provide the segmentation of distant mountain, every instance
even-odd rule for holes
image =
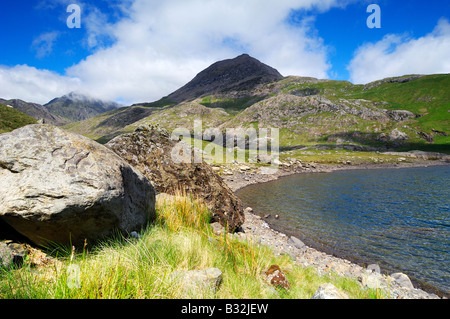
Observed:
[[[58,126],[66,124],[70,122],[69,120],[63,118],[53,114],[46,108],[39,104],[26,102],[18,99],[4,100],[6,99],[0,99],[0,103],[4,105],[8,105],[19,111],[32,117],[38,121],[46,124],[50,124]]]
[[[115,102],[105,101],[98,99],[89,97],[85,95],[73,92],[55,99],[44,105],[46,109],[53,114],[69,120],[71,122],[81,121],[115,109],[121,107],[121,105]]]
[[[246,54],[244,54],[232,59],[224,60],[215,63],[201,72],[191,81],[179,89],[168,96],[167,99],[172,101],[179,102],[191,100],[200,97],[213,94],[227,94],[234,91],[235,92],[254,89],[257,85],[271,83],[282,79],[284,77],[275,69]]]
[[[26,125],[33,124],[37,123],[36,119],[27,115],[24,113],[17,110],[11,106],[2,105],[5,100],[0,99],[0,134],[9,132],[16,129]]]

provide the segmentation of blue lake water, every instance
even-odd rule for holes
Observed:
[[[450,294],[450,165],[421,168],[349,170],[329,173],[299,174],[286,177],[268,183],[249,186],[236,193],[246,205],[253,207],[257,214],[281,215],[278,220],[272,218],[267,221],[275,229],[296,236],[312,247],[365,265],[377,262],[385,273],[400,271],[405,273],[424,288],[428,284]]]

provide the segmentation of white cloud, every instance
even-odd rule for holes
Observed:
[[[32,47],[36,52],[36,57],[38,58],[42,58],[47,56],[51,54],[53,50],[53,46],[55,42],[59,36],[59,32],[55,31],[50,31],[52,32],[47,32],[42,34],[33,40]]]
[[[77,84],[75,90],[89,92],[106,99],[119,99],[127,103],[131,103],[156,100],[174,91],[191,79],[200,71],[216,61],[234,57],[243,53],[247,53],[276,68],[284,75],[299,75],[326,78],[330,68],[327,58],[327,48],[313,30],[310,22],[294,26],[289,24],[286,20],[292,10],[316,8],[323,11],[337,5],[338,0],[229,0],[225,1],[207,0],[133,0],[122,0],[123,18],[115,23],[107,23],[106,17],[100,12],[90,7],[88,14],[82,15],[82,28],[86,29],[88,46],[95,47],[96,51],[79,63],[67,69],[57,89],[48,90],[43,81],[48,78],[39,79],[39,83],[28,82],[27,88],[43,90],[40,94],[58,92],[68,84]],[[103,45],[113,39],[114,43],[107,48]],[[52,74],[48,79],[53,81],[57,74]],[[30,68],[31,75],[40,71]],[[6,91],[0,87],[0,97]],[[61,3],[67,0],[52,0]],[[11,72],[19,70],[10,67]]]
[[[200,0],[184,1],[180,0],[162,1],[152,1],[136,0],[128,10],[129,17],[110,28],[111,35],[118,40],[113,46],[97,52],[80,63],[67,70],[69,75],[79,77],[87,87],[92,88],[106,98],[121,98],[130,102],[155,100],[170,93],[194,77],[197,73],[217,60],[234,57],[242,53],[247,53],[276,68],[284,75],[299,75],[321,77],[326,77],[330,66],[327,62],[326,48],[320,39],[309,35],[311,29],[307,24],[295,27],[288,25],[285,20],[293,9],[317,7],[324,10],[334,4],[335,0],[286,0],[282,1],[262,0],[250,0],[246,1],[234,0],[222,1]]]
[[[360,47],[356,52],[354,57],[350,63],[348,69],[350,73],[352,82],[363,84],[388,77],[399,76],[410,74],[421,74],[450,73],[450,25],[449,21],[445,19],[441,19],[433,31],[426,36],[415,39],[411,38],[406,35],[387,35],[379,42],[366,44]]]
[[[44,104],[50,101],[51,99],[65,94],[80,87],[80,82],[78,79],[74,78],[65,77],[53,72],[46,70],[41,70],[25,65],[19,65],[14,67],[10,67],[0,66],[0,97],[7,99],[13,99],[18,98],[28,102]]]

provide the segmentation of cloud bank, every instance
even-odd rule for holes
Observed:
[[[43,104],[55,97],[76,91],[100,98],[117,101],[127,105],[134,103],[154,101],[172,92],[188,82],[199,72],[218,60],[231,58],[246,53],[279,70],[281,74],[329,78],[332,66],[329,61],[329,49],[314,27],[314,19],[307,15],[309,11],[325,12],[334,7],[342,7],[344,2],[337,0],[229,0],[225,1],[207,0],[116,0],[108,3],[112,12],[98,9],[90,2],[76,1],[82,6],[82,28],[86,34],[80,45],[89,48],[92,53],[81,61],[77,61],[62,74],[26,65],[10,66],[0,66],[0,98],[18,98]],[[418,73],[424,74],[450,72],[450,23],[442,18],[433,32],[417,40],[404,35],[387,35],[380,42],[365,44],[358,49],[348,67],[353,83],[364,83],[390,76]],[[45,56],[51,52],[56,41],[63,41],[64,30],[53,30],[36,38],[33,45],[37,55]],[[303,20],[294,24],[289,22],[290,15],[296,10],[302,10]],[[46,5],[63,6],[72,1],[68,0],[45,0]],[[110,19],[111,12],[116,15],[114,19]]]
[[[48,102],[55,97],[61,96],[82,87],[80,79],[63,76],[51,71],[38,69],[25,65],[20,65],[13,67],[0,66],[0,97],[7,99],[21,99],[28,102],[39,103],[43,104]]]
[[[351,77],[350,81],[359,84],[363,84],[388,77],[399,76],[409,74],[421,74],[450,73],[450,22],[446,19],[440,19],[434,30],[426,36],[415,39],[405,35],[397,35],[393,34],[387,35],[379,42],[366,44],[360,47],[356,52],[354,57],[350,63],[348,68]]]

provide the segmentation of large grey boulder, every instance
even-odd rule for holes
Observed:
[[[83,243],[85,239],[93,241],[118,231],[127,232],[139,229],[155,216],[155,192],[153,186],[146,178],[113,152],[101,145],[85,137],[48,125],[30,125],[0,136],[0,217],[16,230],[38,245],[46,245],[50,243],[71,244]]]

